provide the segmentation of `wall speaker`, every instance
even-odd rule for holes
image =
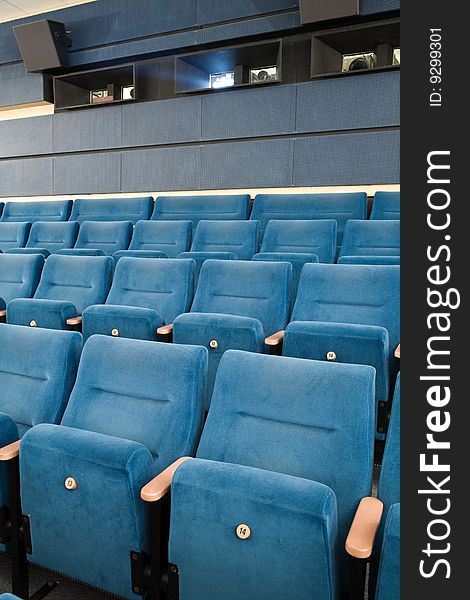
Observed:
[[[360,14],[360,0],[329,0],[325,1],[315,0],[299,0],[300,8],[301,23],[306,24],[354,16]]]
[[[68,60],[68,47],[71,46],[71,41],[66,34],[65,25],[62,23],[45,19],[12,27],[24,62],[28,72],[38,72],[67,66]]]

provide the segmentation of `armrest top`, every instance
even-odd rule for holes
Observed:
[[[6,310],[0,310],[0,318],[2,318],[6,316]]]
[[[372,553],[375,537],[381,520],[383,509],[383,503],[376,498],[370,497],[365,497],[360,502],[358,507],[345,544],[346,551],[353,557],[360,559],[365,559],[370,557]]]
[[[71,326],[78,325],[82,323],[82,316],[78,316],[71,318],[67,319],[66,324]]]
[[[282,341],[285,335],[285,330],[280,330],[265,339],[265,344],[270,346],[274,346],[279,345]]]
[[[170,325],[165,325],[158,328],[157,329],[157,333],[160,335],[167,335],[171,333],[173,329],[174,325],[172,324],[168,324]]]
[[[161,499],[169,492],[174,474],[180,465],[192,458],[190,457],[183,457],[178,459],[153,479],[142,488],[141,495],[142,500],[149,502],[155,502]]]
[[[20,441],[18,440],[0,449],[0,462],[5,462],[11,460],[19,455]]]
[[[400,345],[399,343],[395,351],[395,356],[396,358],[400,358]]]

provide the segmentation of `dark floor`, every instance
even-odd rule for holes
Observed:
[[[50,580],[56,580],[60,582],[58,586],[47,596],[47,600],[111,600],[115,597],[105,593],[97,591],[74,582],[44,571],[38,568],[30,567],[30,594],[32,594],[45,583]],[[0,593],[11,592],[10,575],[10,558],[4,553],[0,553]]]

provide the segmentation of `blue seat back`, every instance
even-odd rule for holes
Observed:
[[[306,220],[333,219],[337,221],[337,244],[341,245],[345,222],[350,219],[365,219],[367,214],[367,195],[363,193],[318,194],[287,194],[283,195],[265,194],[258,194],[254,201],[252,213],[250,219],[260,220],[260,232],[262,237],[269,220]]]
[[[372,481],[375,420],[374,404],[375,370],[370,366],[330,363],[283,357],[279,357],[229,350],[222,357],[217,375],[210,409],[197,454],[198,458],[238,464],[308,479],[324,484],[332,488],[338,500],[339,544],[342,548],[361,497],[370,495]]]
[[[82,338],[78,332],[69,332],[40,329],[26,328],[5,324],[0,327],[0,348],[7,350],[0,352],[0,412],[8,415],[16,422],[20,436],[32,426],[42,423],[58,423],[61,419],[70,393],[74,383],[81,350]]]
[[[70,218],[70,220],[81,223],[85,221],[130,221],[135,224],[138,220],[145,220],[149,219],[153,209],[153,197],[137,197],[135,198],[116,198],[94,199],[79,199],[75,200]]]
[[[250,195],[210,195],[208,196],[161,196],[157,197],[154,211],[151,220],[189,220],[193,223],[193,232],[200,220],[246,220],[249,214],[250,200]]]
[[[95,249],[102,250],[106,256],[111,256],[115,251],[127,249],[131,241],[133,230],[133,226],[130,221],[114,222],[85,221],[81,224],[77,239],[75,244],[75,248],[84,249]]]
[[[201,269],[194,300],[190,312],[217,313],[256,318],[260,321],[267,335],[284,328],[288,318],[290,302],[290,285],[292,274],[292,264],[283,262],[260,262],[227,260],[206,260]]]
[[[92,257],[52,255],[47,260],[37,290],[33,298],[72,302],[80,315],[86,307],[95,304],[102,304],[106,299],[111,284],[113,271],[113,261],[111,257]]]
[[[202,393],[207,367],[207,350],[202,347],[176,345],[95,335],[88,339],[84,347],[76,383],[62,421],[62,425],[122,438],[143,444],[152,453],[155,473],[161,471],[180,456],[195,453],[203,417]]]
[[[36,221],[65,221],[69,218],[72,207],[72,200],[56,200],[52,201],[38,201],[16,202],[6,202],[0,221],[28,222],[32,223]]]
[[[371,221],[355,220],[351,220],[347,222],[344,233],[343,242],[340,252],[340,258],[344,256],[400,256],[400,221],[396,220],[377,220]]]
[[[3,251],[14,248],[23,248],[27,241],[31,226],[31,223],[27,222],[0,222],[0,251]]]
[[[73,221],[63,222],[45,222],[38,221],[32,225],[26,248],[43,248],[52,253],[65,248],[73,248],[77,238],[79,230],[79,224]]]
[[[379,326],[388,329],[391,355],[400,341],[400,266],[387,266],[306,264],[303,269],[300,280],[298,292],[292,315],[291,321],[315,321]]]
[[[28,255],[0,254],[0,309],[2,309],[2,299],[5,304],[16,298],[28,298],[33,296],[38,286],[43,268],[45,260],[42,255]]]
[[[377,191],[374,197],[370,219],[385,220],[400,220],[400,192],[389,192]]]
[[[384,504],[384,514],[386,514],[391,505],[400,502],[400,373],[398,373],[392,405],[391,414],[382,463],[378,487],[378,497]]]
[[[316,221],[312,220],[295,220],[291,221],[279,220],[272,220],[267,223],[260,252],[277,253],[299,253],[316,254],[321,262],[332,263],[335,259],[336,251],[337,221],[330,219]]]
[[[117,264],[112,285],[106,303],[114,305],[134,306],[153,309],[159,313],[164,323],[172,323],[176,316],[189,310],[193,296],[195,265],[194,260],[163,259],[147,259],[124,257]]]
[[[383,542],[381,549],[380,563],[377,586],[375,592],[375,600],[397,600],[400,596],[400,503],[392,505],[388,512],[383,517],[386,521]]]
[[[249,260],[256,252],[258,248],[259,222],[255,221],[229,221],[219,222],[215,221],[201,220],[197,225],[193,240],[191,247],[191,252],[228,252],[232,253],[235,259],[244,260]]]
[[[129,250],[151,250],[164,252],[170,258],[176,258],[180,253],[189,250],[192,230],[192,225],[190,221],[138,221],[135,227]]]

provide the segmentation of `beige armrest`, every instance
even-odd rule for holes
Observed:
[[[19,455],[20,441],[18,440],[0,449],[0,462],[5,462],[11,460]]]
[[[396,358],[400,358],[400,344],[399,344],[396,349],[395,352],[395,356]]]
[[[192,458],[190,457],[182,457],[176,461],[143,487],[141,491],[141,499],[147,502],[155,502],[161,499],[169,492],[174,474],[180,465]]]
[[[70,326],[74,326],[79,325],[82,323],[82,316],[79,316],[68,319],[67,318],[66,324]]]
[[[0,318],[4,318],[6,315],[6,310],[0,310]]]
[[[361,500],[357,510],[347,538],[345,546],[348,554],[356,558],[363,559],[369,558],[372,553],[375,538],[381,519],[383,511],[383,503],[376,498],[370,497],[366,497]]]
[[[285,330],[281,330],[273,334],[265,339],[265,344],[270,346],[274,346],[279,345],[282,341],[285,335]]]
[[[157,329],[157,334],[162,335],[168,335],[172,332],[173,328],[173,324],[169,324],[169,325],[162,326],[158,328]]]

